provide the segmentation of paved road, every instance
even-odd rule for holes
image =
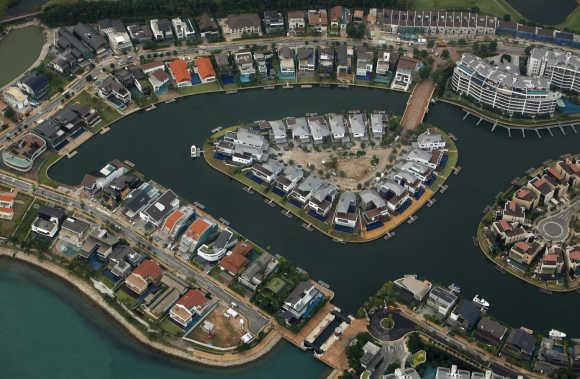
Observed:
[[[163,249],[153,244],[125,224],[121,222],[113,215],[96,204],[86,204],[82,202],[72,193],[64,194],[42,186],[35,187],[33,184],[6,174],[0,173],[0,182],[49,200],[62,206],[75,209],[88,214],[103,223],[111,225],[123,233],[124,237],[136,244],[140,244],[166,266],[170,269],[180,273],[186,277],[193,278],[198,285],[226,304],[236,303],[240,312],[247,317],[249,330],[256,334],[270,323],[270,319],[252,306],[229,292],[209,278],[206,274],[194,269]]]
[[[423,121],[424,117],[428,110],[430,101],[435,88],[435,83],[429,79],[423,81],[417,85],[407,103],[405,111],[401,120],[401,124],[405,130],[415,130]]]
[[[536,229],[538,232],[544,239],[555,242],[562,242],[568,237],[571,218],[580,212],[580,199],[577,199],[576,201],[568,205],[557,213],[548,216],[540,220],[536,225]]]

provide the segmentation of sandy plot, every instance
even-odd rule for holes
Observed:
[[[240,320],[244,320],[247,325],[247,320],[241,315],[235,318],[231,317],[227,319],[224,314],[228,308],[221,303],[203,320],[211,322],[214,326],[213,332],[209,333],[203,329],[203,321],[185,337],[200,342],[218,347],[225,348],[238,346],[241,342],[241,336],[246,333],[241,326]]]

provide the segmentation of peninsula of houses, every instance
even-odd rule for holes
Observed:
[[[552,162],[548,162],[541,167],[533,170],[527,177],[514,181],[514,185],[504,193],[500,194],[495,205],[487,212],[478,229],[478,242],[484,253],[501,268],[547,291],[573,291],[580,288],[580,281],[578,277],[580,273],[580,227],[578,215],[580,210],[579,190],[580,186],[580,162],[577,154]]]
[[[397,126],[397,118],[383,111],[363,112],[354,109],[345,114],[335,113],[325,115],[311,114],[301,117],[288,117],[282,120],[258,121],[252,124],[220,130],[205,145],[205,158],[211,166],[241,182],[248,192],[257,192],[264,196],[266,204],[280,206],[287,217],[297,216],[304,221],[303,227],[310,231],[313,227],[340,242],[364,242],[383,237],[390,238],[394,228],[406,221],[410,223],[416,219],[415,212],[424,204],[431,204],[433,195],[441,188],[457,163],[457,149],[451,138],[441,130],[429,127],[414,139],[408,135],[401,136],[398,130],[389,130],[389,124]]]

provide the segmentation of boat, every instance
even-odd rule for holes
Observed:
[[[477,293],[473,299],[473,301],[474,303],[481,306],[483,310],[485,310],[489,309],[490,305],[490,303],[483,298],[480,298],[478,294]]]
[[[557,339],[562,339],[566,338],[567,335],[563,332],[553,329],[549,331],[549,334],[550,338]]]
[[[448,287],[448,289],[452,292],[453,292],[457,294],[461,293],[461,287],[454,283],[451,283]]]
[[[165,104],[169,104],[174,102],[177,100],[174,98],[168,100],[167,101],[166,99]]]
[[[157,108],[155,104],[153,104],[151,105],[144,110],[147,112],[157,109],[155,108]]]
[[[200,156],[201,152],[197,147],[196,145],[191,145],[190,150],[190,151],[191,158],[198,158]]]

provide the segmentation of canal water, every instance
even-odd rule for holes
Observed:
[[[318,233],[304,230],[297,219],[289,219],[280,214],[279,209],[267,206],[259,196],[246,194],[240,185],[211,169],[202,159],[192,160],[189,156],[190,144],[201,145],[215,127],[262,119],[275,119],[290,115],[302,115],[308,112],[338,112],[350,109],[383,109],[401,115],[408,95],[379,90],[314,88],[243,91],[234,95],[217,94],[194,96],[169,105],[162,104],[154,112],[142,112],[126,118],[113,127],[110,133],[95,138],[81,147],[76,158],[61,160],[49,173],[54,179],[70,184],[78,184],[84,173],[97,169],[110,159],[130,160],[147,176],[171,188],[189,200],[202,202],[213,215],[229,220],[236,229],[272,252],[287,257],[311,273],[313,277],[329,283],[336,292],[335,303],[347,312],[352,312],[385,281],[394,279],[408,273],[415,273],[445,285],[454,282],[462,287],[467,298],[479,294],[491,302],[492,314],[515,326],[525,325],[543,332],[553,328],[561,329],[574,336],[580,336],[580,325],[577,321],[580,298],[577,294],[547,295],[507,274],[500,274],[471,241],[483,211],[498,192],[503,191],[514,177],[523,175],[526,170],[565,153],[578,152],[580,137],[572,134],[563,137],[559,131],[554,137],[514,134],[511,139],[503,129],[491,134],[489,125],[476,127],[473,120],[464,120],[462,111],[445,104],[434,104],[426,120],[458,137],[460,175],[449,177],[447,193],[437,196],[437,203],[431,208],[420,209],[416,223],[399,227],[394,238],[360,245],[340,245]]]
[[[43,43],[43,35],[41,27],[32,26],[13,30],[0,40],[0,88],[25,71],[39,56]]]
[[[532,21],[543,24],[551,25],[555,25],[563,22],[566,18],[578,5],[577,0],[506,0],[524,16]]]
[[[72,378],[79,379],[128,378],[150,379],[169,378],[174,379],[195,377],[200,379],[236,377],[241,379],[272,378],[274,371],[276,377],[281,379],[308,378],[322,378],[329,372],[325,365],[286,343],[281,344],[266,358],[247,367],[232,369],[211,369],[173,360],[146,349],[136,342],[108,317],[85,298],[60,280],[23,264],[0,258],[0,303],[2,307],[0,322],[3,326],[0,331],[0,361],[2,378]]]

